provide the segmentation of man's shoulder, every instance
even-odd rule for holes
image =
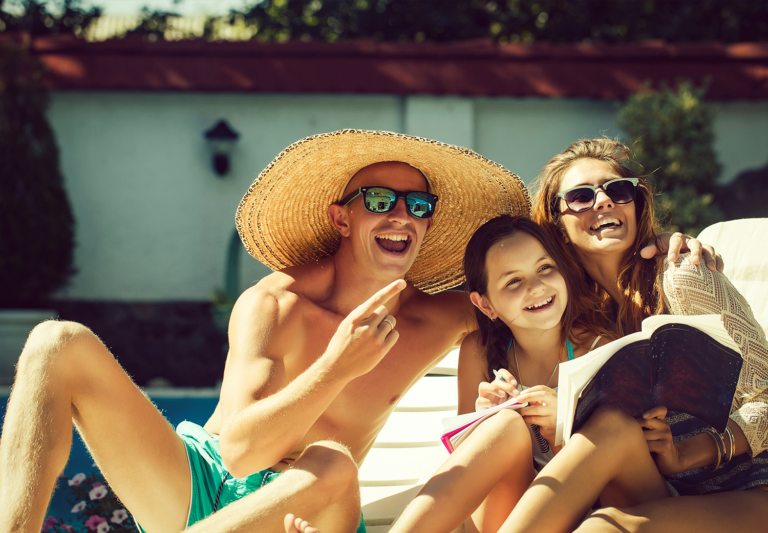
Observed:
[[[415,289],[413,294],[408,300],[405,310],[409,316],[417,317],[421,320],[431,321],[464,323],[469,318],[467,314],[468,309],[467,304],[467,299],[463,291],[453,290],[448,290],[433,294],[428,294]]]
[[[447,313],[464,312],[466,303],[466,297],[463,291],[455,290],[448,290],[432,294],[428,294],[421,291],[415,290],[411,302],[419,306],[437,310],[441,310]]]

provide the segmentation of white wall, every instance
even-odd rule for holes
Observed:
[[[77,222],[76,275],[60,297],[81,299],[150,301],[208,299],[215,287],[222,287],[226,247],[234,225],[234,215],[239,201],[258,173],[283,149],[296,140],[311,134],[345,128],[359,128],[396,130],[401,128],[401,101],[396,97],[324,96],[270,96],[130,93],[55,93],[49,115],[58,138],[63,172]],[[231,157],[231,173],[221,180],[213,172],[203,132],[223,117],[242,135]],[[243,252],[242,280],[244,288],[270,271]]]
[[[61,149],[62,168],[77,221],[76,277],[60,296],[66,298],[133,301],[206,300],[223,282],[226,249],[234,224],[234,213],[241,197],[260,170],[285,147],[304,136],[345,128],[383,129],[424,136],[468,147],[508,167],[529,183],[548,160],[576,139],[601,135],[618,136],[614,103],[583,100],[436,97],[416,96],[205,94],[54,92],[49,115]],[[723,164],[725,182],[746,169],[764,166],[768,160],[768,102],[718,104],[716,148]],[[242,135],[233,152],[231,173],[221,180],[213,173],[203,132],[223,117]],[[241,284],[244,289],[270,271],[243,252],[241,259]]]

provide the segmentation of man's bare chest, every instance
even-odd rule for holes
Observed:
[[[322,416],[326,422],[333,425],[344,426],[356,420],[367,419],[376,420],[380,415],[388,414],[406,391],[453,347],[460,333],[445,327],[430,327],[424,324],[403,324],[399,320],[397,328],[399,338],[395,345],[371,371],[347,383]],[[304,340],[302,348],[286,362],[287,377],[289,381],[297,378],[308,369],[324,354],[333,334],[316,328],[308,329],[308,335]]]

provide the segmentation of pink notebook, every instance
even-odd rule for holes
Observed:
[[[443,433],[441,436],[441,441],[450,454],[463,441],[480,422],[499,411],[503,409],[509,409],[518,410],[528,405],[528,402],[520,403],[513,397],[503,403],[489,409],[442,419],[443,429]]]

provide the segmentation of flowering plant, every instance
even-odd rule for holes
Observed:
[[[101,476],[94,473],[87,477],[84,473],[79,473],[69,479],[62,475],[61,480],[69,491],[66,497],[72,507],[71,512],[74,516],[66,520],[51,516],[47,517],[42,527],[42,533],[88,533],[92,532],[101,533],[113,532],[118,533],[128,532],[135,533],[137,529],[134,520],[114,494]]]

